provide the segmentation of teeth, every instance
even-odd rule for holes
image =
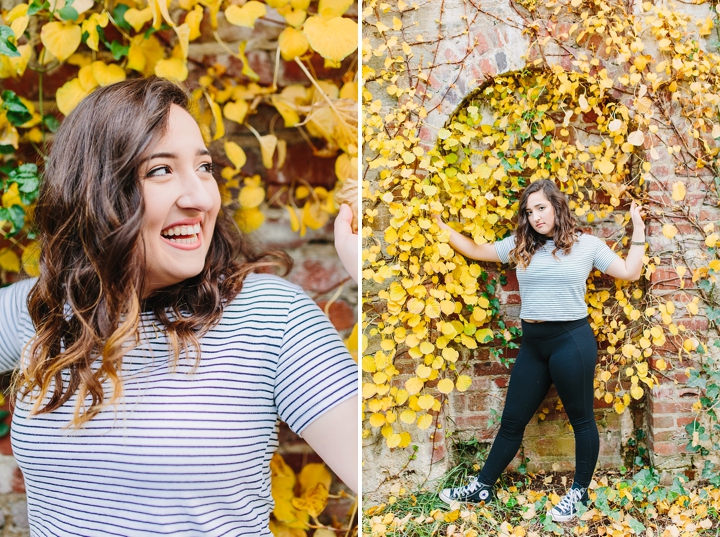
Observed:
[[[192,226],[185,225],[175,226],[171,228],[166,229],[161,233],[163,236],[170,237],[177,235],[186,235],[184,236],[196,234],[200,233],[201,227],[199,223]]]
[[[195,243],[199,240],[197,235],[196,235],[191,238],[185,239],[183,239],[169,238],[170,241],[182,244],[191,244]]]

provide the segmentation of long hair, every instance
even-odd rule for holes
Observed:
[[[79,104],[63,122],[52,146],[34,216],[41,248],[40,275],[28,298],[28,309],[36,331],[14,382],[16,397],[34,399],[32,414],[52,412],[78,394],[71,426],[80,426],[98,413],[105,403],[105,384],[112,385],[111,405],[122,396],[121,368],[124,354],[137,344],[141,310],[151,310],[165,328],[175,367],[183,352],[200,359],[199,338],[220,320],[224,306],[240,292],[245,276],[263,267],[280,266],[287,273],[293,263],[284,252],[254,253],[227,214],[219,213],[203,270],[199,275],[158,291],[143,301],[145,255],[141,234],[144,217],[144,205],[139,170],[142,155],[166,133],[171,104],[188,109],[189,98],[183,89],[170,82],[153,77],[129,80],[98,89]]]
[[[550,239],[545,235],[537,232],[532,228],[527,215],[527,200],[530,195],[536,192],[543,192],[553,207],[555,215],[555,221],[553,231],[553,238],[555,245],[552,255],[555,256],[559,250],[568,255],[577,239],[577,222],[570,209],[565,194],[561,192],[554,182],[548,179],[543,179],[532,183],[525,188],[521,195],[517,219],[516,242],[515,248],[510,252],[510,257],[521,269],[528,266],[534,253]]]

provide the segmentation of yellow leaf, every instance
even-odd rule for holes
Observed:
[[[636,130],[628,135],[627,140],[630,144],[637,147],[642,145],[644,142],[644,134],[641,130]]]
[[[234,25],[253,29],[257,19],[266,15],[267,11],[265,4],[259,2],[255,0],[251,0],[241,7],[234,4],[232,4],[226,9],[225,14],[227,21]]]
[[[305,23],[303,30],[313,49],[323,57],[333,62],[338,63],[357,49],[358,44],[357,40],[358,24],[348,18],[338,17],[327,20],[322,17],[315,16],[308,19]]]
[[[417,424],[417,427],[422,430],[425,430],[429,428],[432,424],[433,419],[431,415],[425,414],[424,414],[419,417]]]
[[[706,246],[713,248],[715,247],[718,241],[719,237],[717,233],[712,233],[706,237],[705,242]]]
[[[21,16],[12,21],[11,28],[13,31],[16,41],[21,38],[26,29],[29,22],[30,18],[29,16]],[[20,4],[23,5],[27,8],[27,4]]]
[[[655,362],[655,368],[659,370],[659,371],[663,371],[667,369],[667,365],[664,359],[660,359]]]
[[[103,28],[107,26],[109,19],[107,13],[97,14],[99,13],[93,13],[89,18],[82,23],[82,31],[88,33],[88,37],[86,43],[88,47],[95,51],[98,51],[99,37],[98,26]]]
[[[243,208],[254,208],[259,206],[265,199],[265,190],[259,186],[245,186],[239,190],[238,201]]]
[[[664,224],[662,228],[662,232],[665,237],[669,239],[673,239],[674,238],[678,231],[676,227],[674,225],[670,224]]]
[[[10,186],[2,196],[2,204],[4,208],[9,208],[15,205],[23,206],[21,200],[19,193],[19,188],[17,183],[12,183]]]
[[[148,0],[148,2],[153,14],[153,27],[160,30],[163,20],[171,27],[175,26],[174,22],[171,18],[169,13],[168,6],[169,0]]]
[[[215,133],[212,139],[214,141],[219,139],[223,137],[225,133],[225,129],[223,121],[222,112],[219,105],[215,102],[209,94],[205,93],[206,100],[207,100],[210,107],[213,119],[215,126]]]
[[[387,435],[386,442],[387,446],[392,449],[399,446],[402,440],[401,436],[397,433],[394,433],[388,436]]]
[[[22,254],[22,258],[21,258],[24,271],[31,277],[38,277],[40,274],[39,266],[40,246],[38,241],[34,241],[26,246]]]
[[[66,83],[56,91],[56,101],[58,109],[66,116],[70,114],[72,111],[90,92],[85,90],[82,86],[79,79],[76,78]]]
[[[131,25],[136,32],[140,32],[143,26],[153,18],[152,9],[148,7],[142,10],[138,10],[135,8],[131,8],[126,11],[124,15],[125,20]]]
[[[459,375],[456,381],[456,389],[461,392],[465,392],[472,384],[472,378],[467,375]]]
[[[614,405],[614,409],[618,414],[622,414],[624,412],[625,408],[625,406],[623,402],[621,401],[617,401]]]
[[[156,63],[154,71],[156,76],[178,82],[182,82],[186,80],[188,76],[188,71],[186,62],[184,60],[176,58],[169,59],[164,59],[160,60]]]
[[[289,61],[293,60],[296,56],[301,56],[306,53],[309,47],[309,42],[304,33],[291,27],[286,27],[281,33],[278,38],[278,42],[281,53],[284,60]]]
[[[62,63],[73,54],[80,44],[82,35],[80,26],[71,22],[50,22],[43,26],[41,33],[41,40],[46,49]]]
[[[196,39],[201,36],[200,26],[204,16],[204,9],[200,5],[196,5],[195,8],[186,15],[185,22],[187,24],[190,31],[188,37],[189,41],[192,41]]]
[[[81,68],[78,73],[78,79],[83,90],[88,93],[90,92],[98,86],[98,82],[94,75],[93,70],[92,64],[89,64],[82,67]]]
[[[454,384],[452,380],[446,378],[439,381],[437,385],[437,389],[442,393],[447,394],[453,391],[454,387]]]
[[[25,3],[20,3],[7,12],[4,18],[7,23],[12,23],[19,18],[26,16],[29,8],[29,5]]]
[[[594,163],[595,166],[602,174],[607,175],[611,173],[615,169],[615,164],[607,160],[596,160]]]
[[[246,101],[242,99],[235,102],[229,102],[224,106],[223,110],[224,116],[228,119],[236,122],[242,124],[245,120],[245,118],[249,108],[249,106]]]
[[[295,108],[281,97],[276,96],[272,96],[271,101],[284,120],[284,127],[291,127],[300,122],[300,117]]]
[[[189,47],[189,43],[191,30],[187,22],[183,24],[175,27],[174,28],[175,32],[178,38],[178,44],[180,45],[182,53],[182,59],[186,59],[188,55]]]
[[[302,213],[303,214],[302,221],[310,228],[316,230],[322,228],[328,221],[330,216],[328,212],[322,210],[322,203],[318,200],[315,200],[308,202],[304,205]]]
[[[439,317],[441,312],[440,305],[437,300],[431,299],[427,301],[425,309],[425,315],[432,319]]]
[[[295,508],[301,510],[306,511],[313,517],[318,517],[326,507],[328,496],[328,489],[322,483],[318,483],[315,487],[303,494],[302,498],[293,498],[292,503]]]
[[[245,165],[246,161],[246,155],[244,151],[237,143],[227,140],[226,140],[224,144],[224,149],[226,154],[234,166],[236,171],[238,171]],[[264,192],[263,195],[264,198]]]
[[[259,137],[263,164],[265,168],[270,169],[273,167],[273,157],[277,144],[277,136],[270,134]]]
[[[424,394],[419,397],[417,402],[419,407],[424,410],[428,410],[434,405],[435,399],[432,395],[428,394]]]
[[[330,488],[332,481],[332,476],[324,463],[306,463],[303,467],[298,475],[298,480],[301,487],[301,494],[314,489],[319,483],[324,485],[326,489]]]
[[[122,67],[116,64],[112,64],[108,65],[101,61],[95,61],[90,66],[94,78],[101,87],[109,85],[126,79],[126,74]]]
[[[20,271],[20,260],[15,252],[9,249],[6,249],[0,253],[0,268],[8,272],[12,272],[17,273]]]
[[[631,388],[630,392],[633,398],[637,400],[641,399],[643,397],[644,393],[643,389],[635,383]]]
[[[409,409],[405,409],[400,415],[400,420],[406,424],[410,424],[414,423],[416,416],[416,414],[413,410]]]
[[[318,13],[324,18],[329,19],[343,15],[352,4],[352,0],[320,0],[318,7]]]
[[[234,213],[233,217],[239,228],[244,233],[250,233],[261,227],[265,220],[265,214],[256,207],[254,208],[240,208]]]
[[[412,377],[405,382],[405,388],[409,395],[414,395],[420,392],[424,385],[424,382],[420,378],[416,377]]]
[[[370,415],[369,422],[372,427],[377,428],[381,427],[386,424],[386,419],[384,414],[377,412]]]
[[[698,307],[696,302],[691,302],[686,305],[686,309],[687,309],[691,316],[697,315],[699,311]]]
[[[686,194],[686,187],[682,181],[675,181],[672,186],[672,200],[679,201],[683,200]]]

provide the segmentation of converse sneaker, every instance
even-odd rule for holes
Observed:
[[[567,493],[551,511],[552,520],[556,522],[565,522],[574,518],[577,512],[576,505],[579,502],[586,506],[588,499],[588,494],[586,489],[573,484],[571,488]]]
[[[461,487],[444,489],[439,494],[439,498],[444,502],[449,505],[453,502],[466,503],[487,503],[493,498],[492,486],[479,482],[477,477],[472,477],[467,485]]]

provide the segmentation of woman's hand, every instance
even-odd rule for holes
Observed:
[[[432,216],[435,221],[441,229],[445,230],[446,229],[451,229],[442,219],[439,213],[432,213]]]
[[[339,257],[343,265],[353,280],[358,283],[358,257],[359,235],[352,232],[351,224],[353,219],[353,214],[350,206],[346,204],[342,204],[334,224],[335,247]]]
[[[645,225],[643,219],[645,214],[642,210],[642,206],[634,201],[632,201],[629,211],[630,216],[633,223],[633,231],[642,231],[644,236]]]

